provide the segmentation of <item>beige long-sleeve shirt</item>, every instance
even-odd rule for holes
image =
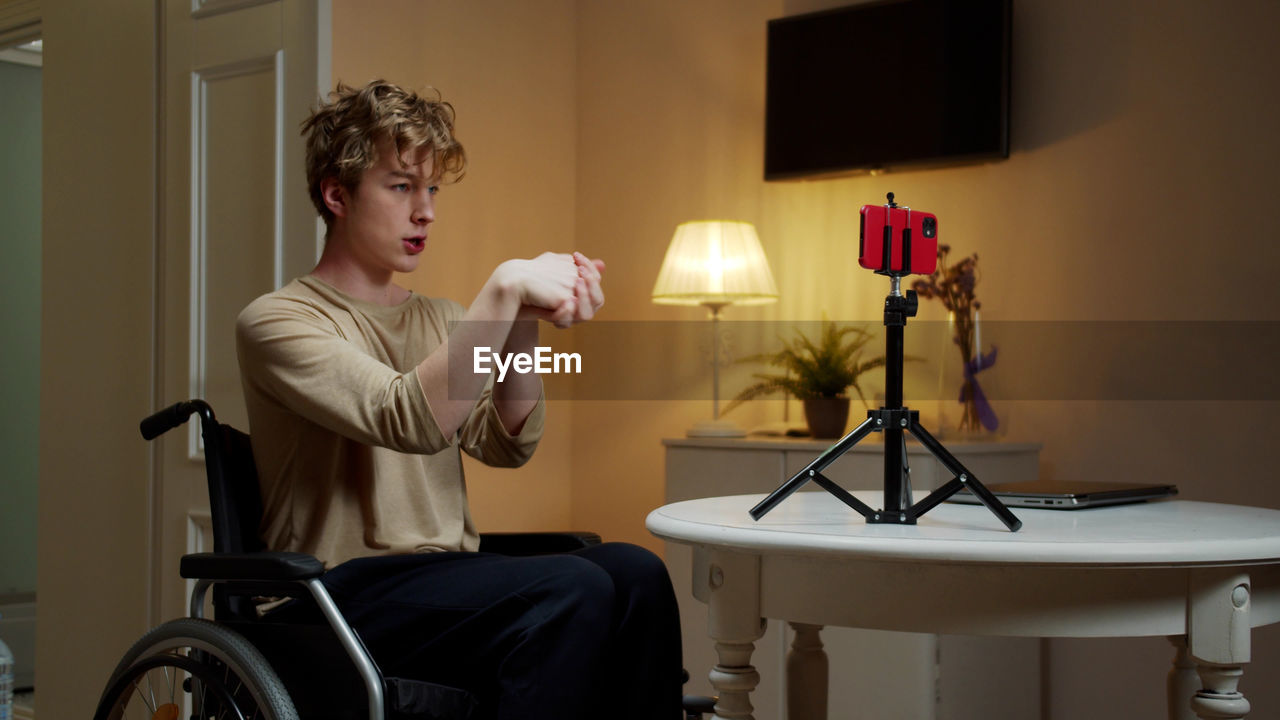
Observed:
[[[263,538],[270,549],[313,553],[329,568],[355,557],[396,553],[477,549],[479,539],[468,508],[460,451],[493,466],[516,467],[529,460],[542,434],[546,406],[541,398],[516,437],[505,431],[491,398],[491,384],[486,388],[471,415],[454,437],[444,437],[431,412],[414,368],[447,338],[451,323],[461,319],[465,310],[455,302],[416,295],[396,306],[387,307],[358,300],[309,275],[250,303],[238,318],[236,336],[240,368],[263,499]]]

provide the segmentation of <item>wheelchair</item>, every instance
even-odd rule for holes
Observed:
[[[142,436],[149,441],[199,415],[204,448],[215,552],[184,555],[179,566],[181,577],[195,581],[188,617],[172,620],[149,631],[129,649],[114,670],[96,708],[95,720],[210,718],[289,720],[320,718],[367,718],[371,720],[467,720],[478,704],[469,691],[414,679],[385,677],[353,628],[346,622],[320,580],[325,568],[316,557],[300,553],[267,551],[257,532],[262,510],[249,436],[217,420],[211,407],[200,399],[177,403],[141,421]],[[483,533],[480,550],[510,555],[531,555],[573,551],[602,542],[596,533]],[[260,598],[286,598],[303,610],[286,621],[272,620],[273,612],[259,617],[257,606]],[[685,696],[684,704],[688,719],[713,710],[715,698]],[[215,621],[204,618],[205,598],[212,587]]]

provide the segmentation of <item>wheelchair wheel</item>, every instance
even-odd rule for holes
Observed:
[[[295,709],[282,683],[258,650],[237,633],[207,620],[184,618],[165,623],[146,634],[133,646],[117,666],[98,705],[94,720],[164,720],[225,718],[229,720],[297,720]]]

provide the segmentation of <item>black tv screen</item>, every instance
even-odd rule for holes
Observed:
[[[772,20],[768,23],[765,137],[765,179],[774,180],[907,166],[949,165],[1008,157],[1011,0],[887,0]]]

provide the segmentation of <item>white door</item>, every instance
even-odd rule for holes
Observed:
[[[199,397],[209,402],[220,420],[248,431],[234,347],[234,321],[240,309],[252,299],[311,269],[317,257],[317,221],[306,191],[300,124],[329,84],[329,3],[325,0],[166,0],[162,5],[162,40],[160,192],[160,269],[159,406]],[[160,445],[157,509],[153,531],[153,574],[158,621],[186,614],[185,588],[177,573],[181,554],[212,549],[202,450],[194,417],[184,431],[172,431]]]

